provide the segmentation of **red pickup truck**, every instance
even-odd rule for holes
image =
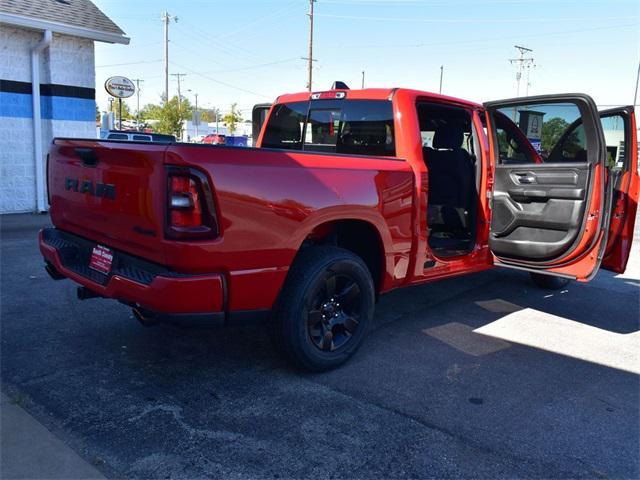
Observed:
[[[377,296],[396,288],[480,271],[496,265],[529,271],[540,286],[558,289],[571,279],[588,282],[600,267],[623,273],[630,253],[639,187],[636,125],[632,106],[599,113],[592,99],[582,93],[529,97],[479,104],[426,92],[406,89],[337,90],[281,95],[268,110],[255,148],[55,138],[48,161],[48,187],[53,227],[40,231],[39,244],[50,276],[77,281],[79,298],[108,297],[131,305],[137,318],[146,324],[164,320],[224,324],[262,315],[271,319],[268,327],[276,343],[296,365],[316,371],[335,367],[352,355],[361,344],[370,325]]]

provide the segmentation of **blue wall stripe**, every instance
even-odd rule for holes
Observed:
[[[55,96],[41,96],[41,115],[43,119],[56,120],[95,121],[96,110],[95,109],[96,104],[94,99],[89,99]],[[33,114],[32,105],[32,96],[29,94],[6,92],[0,92],[0,117],[32,118]]]

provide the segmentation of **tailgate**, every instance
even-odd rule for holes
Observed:
[[[91,140],[55,139],[50,151],[47,176],[52,222],[56,227],[117,249],[160,263],[164,261],[162,246],[164,220],[165,176],[163,158],[168,145]]]

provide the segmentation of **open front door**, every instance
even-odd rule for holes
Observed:
[[[595,275],[605,252],[609,221],[609,213],[613,190],[611,182],[607,188],[607,157],[603,131],[596,105],[589,96],[578,94],[558,95],[522,98],[486,103],[487,121],[492,159],[495,167],[493,187],[489,246],[494,255],[494,263],[541,273],[559,275],[586,281]]]
[[[625,271],[631,249],[633,237],[640,183],[638,167],[638,157],[637,134],[634,110],[632,106],[612,109],[601,112],[601,118],[607,150],[607,164],[614,187],[611,217],[607,243],[602,264],[603,268],[620,273]]]

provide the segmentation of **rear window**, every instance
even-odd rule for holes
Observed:
[[[392,103],[388,101],[350,100],[317,100],[309,102],[294,102],[276,105],[271,115],[265,131],[262,147],[375,156],[395,156],[395,146]]]
[[[147,135],[136,135],[134,134],[132,138],[135,141],[151,141],[151,136]]]

